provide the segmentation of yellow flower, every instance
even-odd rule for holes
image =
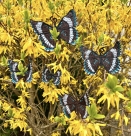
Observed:
[[[52,133],[51,136],[61,136],[59,132],[55,132],[57,133]]]
[[[26,109],[27,107],[27,103],[25,98],[29,98],[30,96],[29,92],[27,92],[24,90],[23,89],[22,94],[23,95],[19,96],[20,97],[16,100],[18,104],[21,104],[19,105],[23,108],[21,109]]]
[[[50,85],[45,84],[47,83],[42,82],[40,85],[40,89],[41,87],[44,91],[42,96],[44,97],[44,101],[47,102],[51,102],[53,105],[55,101],[56,102],[58,99],[58,95],[61,90],[62,89],[57,89],[55,85],[54,84]]]
[[[8,103],[4,102],[3,106],[2,104],[2,108],[4,111],[8,111],[11,107]]]
[[[63,52],[61,52],[60,56],[62,59],[62,63],[66,58],[66,61],[69,61],[69,56],[71,53],[65,46],[63,49]]]
[[[62,69],[61,82],[61,84],[66,84],[70,82],[70,77],[71,77],[69,72],[64,68],[65,69]]]
[[[33,84],[37,84],[39,82],[37,82],[40,77],[39,72],[36,72],[32,74],[32,78],[33,76],[32,81]]]
[[[7,128],[9,124],[6,122],[3,124],[4,128]]]

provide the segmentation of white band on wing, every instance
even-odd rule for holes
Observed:
[[[65,105],[67,105],[67,100],[68,96],[69,95],[65,94],[62,99],[63,99],[64,106]]]
[[[42,28],[42,22],[38,22],[36,25],[36,28],[39,33],[40,33],[39,36],[41,38],[43,38],[43,40],[45,43],[45,45],[46,43],[49,47],[54,48],[54,47],[48,40],[43,33]]]
[[[68,43],[72,43],[74,37],[73,30],[73,23],[71,19],[67,17],[64,17],[63,20],[68,23],[70,29],[69,30],[70,34],[69,35],[69,39]]]
[[[118,50],[114,49],[109,50],[111,51],[114,57],[112,61],[112,64],[109,70],[110,71],[112,71],[116,65],[116,63],[117,57],[116,59],[117,55],[117,51]]]
[[[91,61],[87,59],[84,61],[88,64],[88,68],[93,72],[95,72],[95,71],[92,67],[90,62]]]

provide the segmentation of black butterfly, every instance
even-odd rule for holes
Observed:
[[[61,105],[62,105],[64,114],[69,118],[70,118],[70,114],[73,110],[74,111],[79,115],[80,113],[81,118],[84,119],[88,116],[87,109],[86,111],[86,106],[90,106],[90,103],[89,98],[87,93],[85,93],[79,100],[75,99],[72,95],[68,94],[65,94],[62,96],[59,95],[58,97]]]
[[[75,28],[77,24],[76,14],[74,10],[73,9],[69,11],[66,16],[63,17],[57,27],[56,27],[58,32],[60,32],[60,35],[59,33],[58,39],[62,39],[68,43],[74,45],[75,43],[75,41],[78,37],[78,33],[76,29]],[[40,40],[41,40],[42,44],[45,48],[46,51],[53,51],[56,45],[56,43],[52,37],[51,32],[50,34],[50,30],[54,29],[53,28],[53,27],[45,23],[40,21],[36,21],[30,20],[30,22],[34,30],[38,35]]]
[[[61,71],[58,70],[55,74],[50,72],[48,68],[46,67],[45,67],[42,74],[42,81],[44,82],[48,82],[52,79],[54,84],[57,85],[59,85],[60,81]]]
[[[17,83],[22,77],[24,81],[27,82],[31,82],[32,80],[32,63],[31,62],[29,63],[27,71],[26,71],[24,76],[22,75],[17,75],[17,72],[21,72],[20,71],[18,68],[18,62],[15,62],[11,60],[8,60],[9,67],[11,75],[11,78],[13,83]]]
[[[113,74],[119,71],[120,69],[120,62],[118,58],[120,56],[121,52],[121,46],[119,42],[118,41],[114,44],[116,45],[108,51],[102,55],[99,55],[95,52],[91,50],[88,50],[86,47],[82,46],[80,48],[81,54],[82,52],[82,57],[84,60],[84,70],[89,74],[95,74],[99,66],[104,66],[104,67],[106,70],[108,72],[112,74]]]

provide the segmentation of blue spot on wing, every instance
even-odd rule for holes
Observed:
[[[11,72],[11,76],[12,82],[16,84],[18,81],[18,79],[16,75],[16,72]]]
[[[87,63],[85,59],[84,64],[84,69],[86,73],[92,75],[96,73],[92,71],[91,72],[90,68],[89,68]]]
[[[76,44],[76,40],[77,40],[79,35],[77,30],[73,28],[74,37],[76,37],[73,39],[76,39],[72,41],[71,44],[71,45],[75,45]]]
[[[70,118],[71,117],[70,114],[69,115],[65,106],[63,106],[63,111],[66,116],[66,117]]]
[[[111,71],[109,72],[112,74],[113,74],[117,73],[120,69],[121,68],[120,65],[120,60],[117,59],[116,61],[115,68]]]
[[[70,118],[70,114],[68,114],[67,110],[63,102],[62,96],[58,95],[58,98],[60,102],[60,104],[62,107],[64,114],[69,118]]]
[[[120,56],[121,54],[121,45],[119,41],[118,40],[115,44],[114,48],[117,50],[117,56]]]
[[[70,117],[70,113],[68,113],[67,108],[68,107],[66,107],[67,105],[70,110],[72,113],[72,108],[70,109],[70,106],[74,106],[73,107],[76,105],[71,105],[71,103],[69,107],[68,102],[68,100],[66,105],[65,105],[63,101],[63,96],[58,95],[58,98],[60,102],[60,104],[62,107],[64,113],[69,119]],[[66,95],[66,94],[65,93],[65,95]],[[68,96],[69,96],[69,95],[68,94]]]
[[[71,11],[73,15],[73,20],[75,21],[73,21],[75,28],[78,24],[76,16],[76,12],[72,9],[73,10],[69,10]]]

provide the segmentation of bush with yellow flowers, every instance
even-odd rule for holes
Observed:
[[[130,121],[131,113],[131,0],[48,0],[0,0],[0,87],[0,136],[18,135],[22,134],[28,136],[76,136],[109,136],[111,135],[116,136],[121,135],[125,136],[131,134],[131,125]],[[84,62],[79,48],[82,45],[88,49],[94,51],[100,56],[111,49],[114,45],[116,41],[120,41],[122,54],[119,57],[121,67],[120,71],[113,74],[110,74],[100,65],[94,76],[84,71]],[[78,98],[87,92],[89,89],[88,93],[91,105],[86,107],[86,110],[88,114],[87,118],[83,119],[74,111],[70,113],[71,118],[67,118],[63,112],[58,97],[67,94],[72,94]],[[76,12],[77,24],[76,29],[78,32],[78,37],[75,41],[75,45],[70,45],[63,40],[58,38],[59,33],[56,29],[60,21],[72,8]],[[56,46],[53,51],[46,51],[40,40],[41,34],[35,34],[30,22],[30,20],[41,21],[53,27],[53,29],[46,31],[45,35],[50,33],[56,43]],[[59,69],[61,72],[60,81],[60,85],[55,85],[52,80],[46,83],[42,80],[44,66],[49,68],[51,73],[52,72],[56,73]],[[26,82],[24,74],[28,75],[28,63],[32,63],[29,69],[33,71],[29,74],[32,76],[31,82]],[[23,77],[15,83],[11,78],[15,78],[18,77]],[[67,31],[71,31],[69,27]],[[16,71],[16,64],[18,68]],[[55,19],[53,21],[51,17]],[[62,28],[66,31],[66,28]],[[12,62],[8,60],[14,60]],[[15,64],[11,66],[10,64]]]

